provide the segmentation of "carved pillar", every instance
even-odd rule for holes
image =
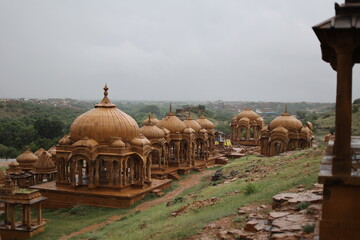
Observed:
[[[38,211],[37,224],[40,225],[42,221],[42,213],[41,202],[39,202],[38,205]]]
[[[11,214],[11,229],[15,229],[15,206],[14,204],[10,204]]]
[[[22,224],[25,225],[26,223],[26,205],[22,205]]]
[[[335,175],[351,175],[351,126],[352,104],[352,82],[353,52],[349,45],[345,45],[336,49],[337,57],[337,83],[336,106],[335,131],[335,135],[334,154],[332,172]]]
[[[100,161],[101,161],[100,159],[96,159],[95,162],[95,184],[93,185],[98,186],[99,184],[99,169]]]
[[[9,207],[8,203],[5,203],[4,210],[4,224],[7,225],[8,223],[8,215]]]

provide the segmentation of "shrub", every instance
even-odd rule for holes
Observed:
[[[297,204],[295,209],[298,211],[302,210],[307,209],[310,204],[309,202],[301,202]]]
[[[307,224],[302,228],[303,232],[307,233],[311,233],[314,232],[315,226],[315,224],[313,223],[309,224]]]
[[[254,185],[255,184],[250,183],[246,184],[244,191],[245,196],[246,195],[250,195],[256,192],[256,186]]]

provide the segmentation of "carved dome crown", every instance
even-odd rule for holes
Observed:
[[[44,148],[41,148],[37,150],[34,154],[35,155],[39,158],[44,152],[50,157],[52,157],[51,153],[47,152]]]
[[[135,137],[139,135],[139,128],[135,120],[130,116],[117,108],[107,97],[108,93],[108,88],[105,84],[104,91],[104,97],[100,103],[96,104],[94,109],[90,110],[76,118],[72,124],[70,130],[70,137],[72,141],[78,141],[85,137],[95,140],[100,143],[108,143],[111,138],[116,137],[121,137],[123,141],[129,141]]]
[[[201,127],[207,130],[215,129],[214,128],[214,124],[210,121],[202,114],[201,114],[199,118],[195,121],[199,123]]]
[[[16,160],[19,164],[21,167],[23,164],[27,165],[31,165],[37,161],[38,159],[38,157],[28,149],[25,152],[18,156]]]
[[[164,138],[165,134],[163,130],[162,130],[154,124],[151,120],[151,115],[150,115],[147,122],[146,121],[140,129],[141,134],[145,136],[147,138],[151,139],[155,139]]]
[[[260,116],[252,110],[250,110],[252,109],[248,107],[246,108],[242,111],[236,115],[237,120],[241,120],[240,119],[245,117],[249,119],[250,120],[256,120],[261,117]]]
[[[289,131],[292,132],[300,132],[300,131],[303,126],[303,124],[297,119],[293,116],[288,113],[287,108],[286,108],[284,113],[280,116],[271,121],[269,127],[271,131],[278,127],[283,127]]]
[[[149,116],[150,118],[150,120],[155,126],[159,121],[160,120],[156,118],[154,114],[150,114]],[[143,127],[149,120],[149,118],[145,118],[147,119],[143,120],[142,125]]]
[[[170,112],[161,120],[157,123],[157,126],[160,128],[164,128],[168,129],[171,133],[178,133],[176,132],[182,133],[186,126],[185,125],[172,111],[170,105]]]
[[[56,167],[54,163],[51,159],[46,153],[47,152],[43,152],[41,156],[39,158],[34,164],[33,169],[35,173],[48,173],[56,171]]]
[[[201,125],[191,117],[190,112],[189,115],[184,121],[183,119],[183,123],[188,127],[192,128],[192,129],[196,131],[194,132],[199,132],[200,128],[201,130]]]

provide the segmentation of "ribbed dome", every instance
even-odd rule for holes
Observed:
[[[163,127],[161,129],[164,133],[166,135],[170,134],[170,131],[167,129]]]
[[[291,132],[300,132],[300,131],[303,126],[303,124],[297,119],[293,116],[288,113],[286,108],[284,113],[280,116],[271,121],[269,126],[270,130],[272,130],[276,128],[281,126],[285,128]]]
[[[25,152],[18,156],[16,160],[19,164],[21,168],[21,169],[25,169],[29,170],[32,169],[33,164],[38,160],[38,157],[28,149]]]
[[[182,133],[186,126],[185,125],[179,118],[175,116],[173,112],[170,109],[170,111],[163,119],[158,122],[157,126],[160,128],[164,128],[168,129],[171,133],[175,133],[177,132]]]
[[[47,152],[43,152],[41,156],[39,158],[34,164],[33,169],[34,173],[50,173],[56,171],[56,167],[52,160],[51,159],[46,153]]]
[[[242,117],[239,121],[239,123],[243,123],[248,124],[250,120],[250,119],[246,117]]]
[[[65,135],[64,137],[59,140],[59,144],[62,145],[70,145],[71,143],[70,136],[69,135]]]
[[[250,108],[246,108],[238,114],[237,113],[236,117],[239,121],[240,119],[245,117],[249,119],[250,120],[257,120],[260,116],[252,110]]]
[[[93,148],[97,146],[98,144],[98,142],[97,141],[93,139],[89,139],[88,137],[85,137],[73,144],[73,146],[84,147]]]
[[[7,169],[6,170],[7,174],[19,173],[23,172],[22,171],[18,162],[16,160],[11,162],[10,162]]]
[[[141,146],[149,145],[151,144],[149,140],[145,137],[142,135],[141,135],[137,137],[132,139],[131,142],[132,145]]]
[[[126,146],[126,145],[122,140],[121,138],[118,138],[114,140],[110,145],[111,147],[120,148],[125,148]]]
[[[107,96],[108,94],[107,90],[109,89],[105,85],[104,90],[104,97],[100,103],[95,105],[95,108],[81,115],[75,119],[71,126],[70,132],[70,136],[71,140],[76,141],[80,140],[86,136],[89,138],[93,139],[100,143],[108,143],[111,137],[121,137],[123,141],[129,141],[135,137],[139,135],[139,128],[136,122],[132,117],[118,109],[115,105],[111,103]]]
[[[35,155],[38,157],[40,157],[43,153],[44,152],[50,157],[52,157],[52,155],[43,148],[41,148],[37,150],[34,154]]]
[[[288,132],[289,131],[285,128],[281,126],[277,127],[270,132],[273,133],[280,133],[287,134]]]
[[[214,124],[210,121],[202,114],[201,115],[196,121],[201,127],[207,130],[214,129]]]
[[[183,122],[186,126],[191,128],[197,132],[201,129],[201,125],[190,116],[189,116],[184,120],[183,121]]]
[[[164,131],[159,128],[160,127],[155,126],[152,121],[148,119],[148,120],[140,129],[141,134],[145,136],[147,138],[151,139],[155,139],[164,138],[165,134]]]
[[[311,130],[306,126],[304,126],[305,127],[302,127],[300,132],[302,133],[300,134],[310,135],[311,134]]]
[[[187,126],[184,131],[185,134],[192,134],[196,132],[194,129],[188,126]]]
[[[16,160],[11,162],[10,162],[8,166],[11,167],[18,167],[19,165],[19,164]]]
[[[155,125],[159,122],[159,119],[156,118],[154,114],[150,114],[148,119],[147,117],[144,121],[143,119],[142,126],[144,126],[149,120],[149,118],[151,122]]]

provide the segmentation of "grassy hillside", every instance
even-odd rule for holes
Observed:
[[[204,177],[200,183],[184,191],[173,200],[173,205],[167,207],[165,203],[159,204],[142,211],[132,211],[133,208],[122,210],[123,209],[110,210],[102,208],[94,208],[81,206],[74,209],[54,210],[44,210],[44,216],[48,219],[47,230],[33,239],[58,239],[61,235],[76,231],[91,224],[102,222],[111,216],[122,214],[121,219],[71,239],[142,239],[183,239],[198,233],[207,224],[213,221],[235,213],[238,208],[247,204],[262,203],[270,203],[273,195],[300,185],[310,186],[317,181],[317,176],[323,152],[323,148],[318,148],[295,152],[286,156],[278,156],[269,158],[263,157],[250,156],[234,160],[224,167],[212,169],[212,174],[219,168],[227,176],[231,175],[235,177],[231,181],[223,179],[212,183],[210,176]],[[208,200],[213,198],[218,199],[214,205],[191,209],[175,217],[171,213],[187,205],[191,206],[196,201]],[[150,195],[148,201],[155,197]],[[70,213],[75,210],[75,214]]]
[[[316,133],[318,135],[324,135],[330,132],[334,132],[335,120],[335,110],[333,110],[320,115],[314,124]],[[360,135],[360,111],[356,109],[360,108],[360,104],[354,104],[353,106],[352,121],[352,135]]]

